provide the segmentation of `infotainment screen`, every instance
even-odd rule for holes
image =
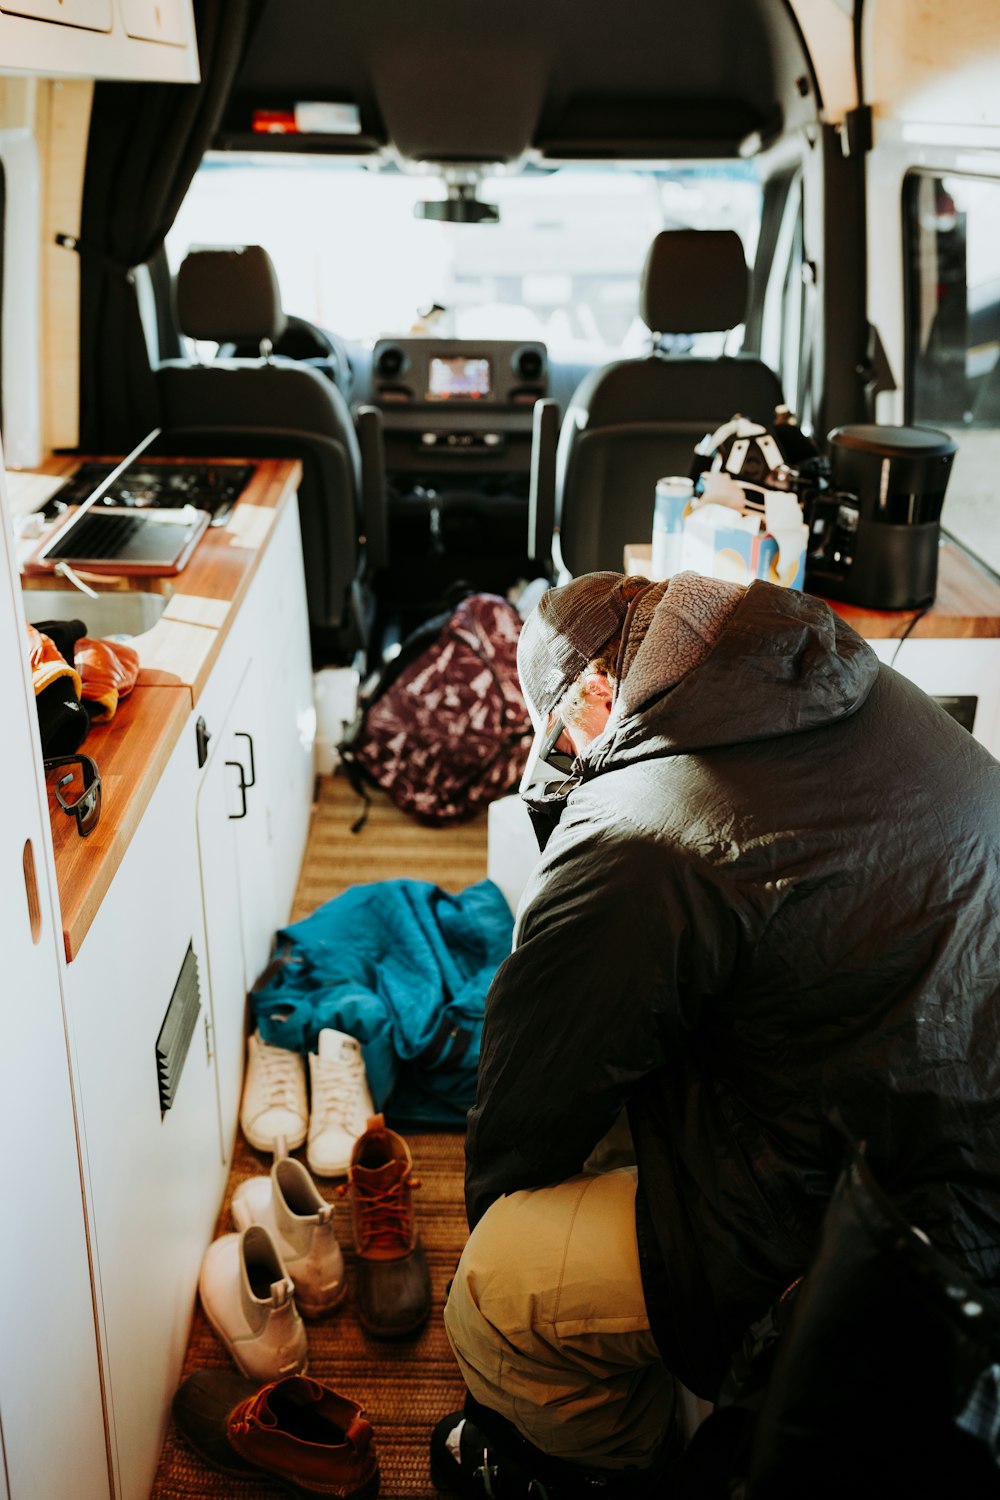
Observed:
[[[470,401],[491,395],[491,368],[489,359],[484,357],[449,356],[430,358],[427,399],[434,400],[465,399]]]

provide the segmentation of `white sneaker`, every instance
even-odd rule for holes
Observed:
[[[269,1176],[256,1176],[243,1181],[233,1193],[232,1216],[238,1229],[245,1229],[257,1222],[269,1231],[294,1285],[296,1305],[304,1317],[319,1317],[331,1312],[342,1303],[347,1290],[342,1253],[335,1234],[333,1205],[324,1200],[304,1166],[293,1157],[275,1161]]]
[[[246,1075],[240,1113],[240,1125],[249,1144],[259,1151],[273,1151],[276,1138],[283,1137],[289,1150],[299,1147],[306,1138],[309,1116],[307,1101],[305,1060],[299,1053],[265,1043],[256,1030],[248,1039]]]
[[[295,1303],[293,1284],[268,1230],[259,1224],[219,1238],[209,1246],[203,1260],[199,1278],[199,1293],[206,1316],[243,1374],[263,1383],[306,1371],[308,1355],[305,1330]]]
[[[338,1176],[347,1174],[355,1141],[365,1130],[374,1109],[365,1074],[361,1047],[358,1041],[349,1035],[328,1028],[319,1031],[318,1052],[309,1054],[312,1105],[308,1131],[307,1160],[310,1168],[317,1176]]]

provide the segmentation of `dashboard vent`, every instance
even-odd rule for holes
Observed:
[[[512,359],[512,365],[514,372],[523,382],[534,382],[540,380],[544,374],[545,362],[543,350],[536,346],[526,345],[516,350]]]
[[[407,361],[403,350],[397,345],[390,344],[382,348],[376,359],[376,373],[380,379],[392,381],[402,374],[406,366]]]
[[[193,947],[189,944],[156,1041],[156,1061],[161,1117],[170,1109],[175,1101],[181,1075],[201,1006],[197,961]]]

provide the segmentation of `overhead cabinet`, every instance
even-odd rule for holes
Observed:
[[[186,41],[187,17],[187,7],[176,0],[121,0],[121,7],[126,31],[129,37],[183,47]]]
[[[74,27],[109,32],[113,26],[113,9],[112,0],[9,0],[0,7],[1,13],[28,17]]]
[[[28,73],[36,76],[194,83],[200,79],[192,0],[4,0],[0,7],[0,74]]]

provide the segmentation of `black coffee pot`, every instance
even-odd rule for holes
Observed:
[[[828,436],[830,473],[829,488],[812,496],[808,509],[810,533],[805,586],[812,592],[868,608],[883,609],[919,608],[933,602],[936,589],[941,510],[957,444],[944,432],[927,428],[862,424],[835,428]]]

